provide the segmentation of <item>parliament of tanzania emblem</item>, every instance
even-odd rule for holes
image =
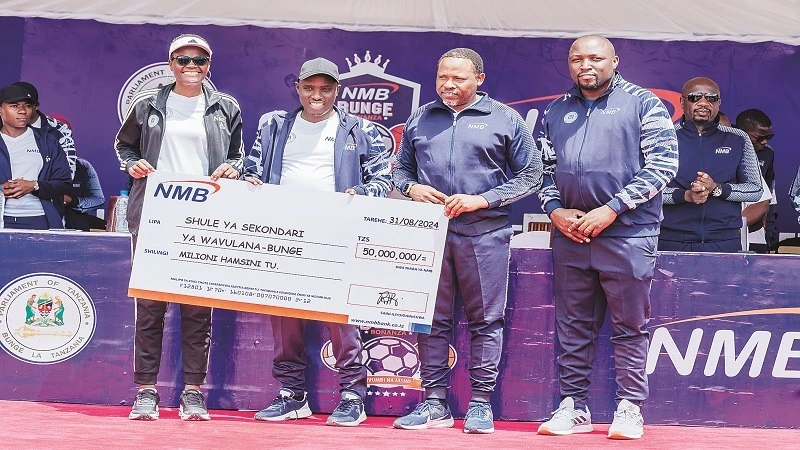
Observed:
[[[80,352],[92,338],[96,325],[96,312],[92,301],[87,292],[76,282],[60,275],[49,273],[35,273],[20,277],[6,284],[0,291],[0,346],[12,356],[22,361],[35,364],[50,364],[67,360]]]

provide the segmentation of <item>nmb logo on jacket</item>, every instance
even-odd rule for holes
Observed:
[[[701,373],[706,377],[713,377],[719,372],[728,378],[741,378],[746,373],[750,378],[765,377],[784,379],[800,379],[800,347],[800,328],[795,317],[800,314],[800,307],[787,307],[731,312],[673,321],[659,325],[652,333],[646,368],[648,374],[654,373],[659,363],[666,366],[667,371],[672,366],[677,374],[683,376],[697,376]],[[665,374],[664,368],[658,372]]]
[[[78,283],[60,275],[49,273],[35,273],[20,277],[6,284],[0,291],[0,345],[5,351],[18,360],[35,364],[51,364],[70,359],[84,349],[91,339],[95,330],[96,318],[95,308],[89,295]]]
[[[387,149],[392,149],[395,155],[399,149],[400,141],[405,122],[419,106],[421,84],[384,73],[390,60],[380,55],[373,59],[368,49],[363,58],[356,54],[353,55],[354,62],[345,57],[350,71],[340,75],[340,88],[336,106],[345,111],[373,122],[383,138]]]

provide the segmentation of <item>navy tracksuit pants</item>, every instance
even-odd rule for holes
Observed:
[[[270,316],[274,342],[273,376],[282,386],[297,395],[301,395],[306,391],[305,380],[306,359],[305,328],[308,320],[288,317]],[[363,400],[366,396],[367,382],[366,368],[362,362],[362,353],[363,345],[358,327],[352,325],[333,323],[325,323],[330,333],[332,347],[340,380],[340,390],[348,390],[358,394]]]
[[[590,382],[589,378],[595,356],[596,340],[608,309],[610,313],[617,385],[616,402],[624,399],[637,403],[644,401],[649,394],[645,369],[649,334],[646,328],[650,315],[650,292],[656,258],[657,237],[624,238],[620,237],[597,237],[587,244],[579,244],[563,236],[556,236],[553,241],[554,279],[556,326],[560,347],[558,359],[560,393],[562,397],[572,397],[578,407],[585,405]]]
[[[450,368],[448,364],[449,351],[454,325],[454,311],[457,294],[461,294],[470,333],[471,352],[469,370],[473,400],[487,401],[495,387],[503,342],[504,314],[506,308],[511,229],[507,227],[476,236],[464,236],[451,232],[447,234],[432,326],[430,334],[419,334],[418,339],[421,367],[422,386],[426,391],[426,397],[445,399],[449,385]]]

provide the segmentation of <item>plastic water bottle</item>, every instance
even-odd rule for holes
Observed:
[[[127,214],[128,200],[128,190],[121,190],[116,202],[115,207],[115,231],[120,232],[128,232]]]
[[[3,190],[1,185],[0,187],[0,228],[4,228],[4,216],[5,198],[3,194]]]

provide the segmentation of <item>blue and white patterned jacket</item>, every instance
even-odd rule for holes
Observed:
[[[662,191],[678,171],[678,148],[676,134],[669,113],[656,94],[624,80],[618,72],[613,79],[608,90],[589,106],[578,87],[574,86],[563,96],[553,101],[544,112],[540,140],[543,152],[544,182],[539,195],[545,211],[548,215],[556,208],[572,208],[587,211],[607,205],[618,214],[617,220],[599,236],[626,237],[658,236],[662,216]]]
[[[334,156],[335,188],[338,193],[351,188],[361,195],[385,197],[393,188],[390,171],[390,155],[386,148],[382,138],[373,124],[366,120],[334,108],[339,117],[339,124],[334,145],[335,152]],[[259,121],[260,126],[253,146],[245,161],[243,176],[256,177],[269,184],[280,184],[284,151],[288,137],[297,116],[303,109],[299,108],[291,112],[275,111],[264,114]]]

